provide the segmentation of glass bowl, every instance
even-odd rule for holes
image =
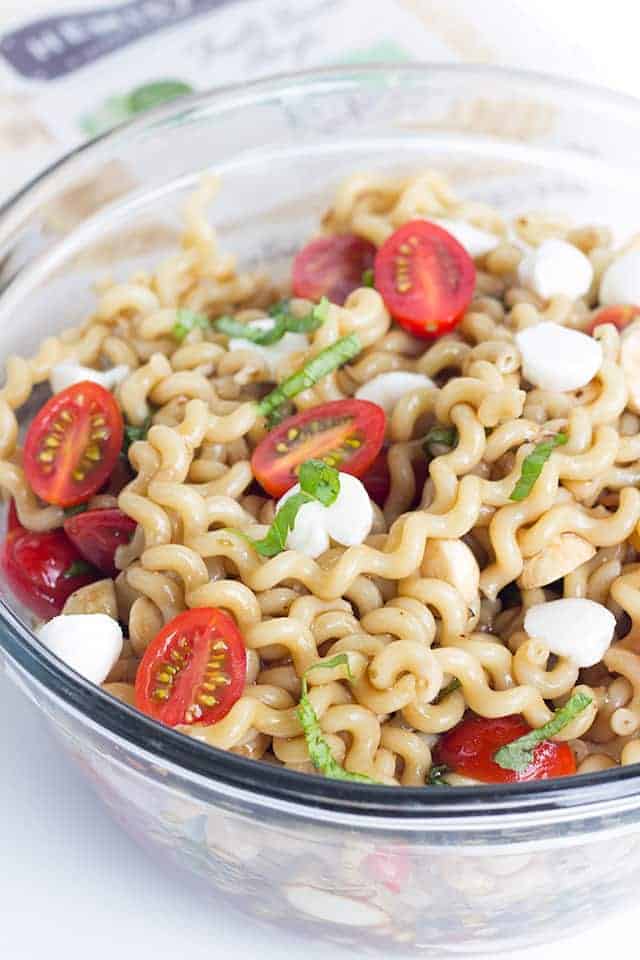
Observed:
[[[115,816],[132,835],[191,873],[245,913],[324,940],[387,953],[410,949],[415,956],[517,948],[566,935],[633,899],[640,877],[640,771],[637,767],[529,785],[454,789],[402,789],[335,782],[301,774],[215,750],[158,725],[83,680],[39,645],[29,628],[29,619],[2,587],[0,659],[8,673],[41,710]],[[109,271],[120,279],[161,259],[177,238],[183,204],[204,170],[221,173],[224,186],[212,214],[225,248],[237,253],[243,266],[263,264],[281,277],[292,253],[312,233],[339,180],[357,170],[408,172],[431,166],[444,171],[464,196],[494,204],[506,213],[545,209],[629,231],[640,207],[640,105],[629,98],[529,74],[476,67],[442,66],[356,67],[286,76],[194,97],[163,107],[69,155],[32,183],[0,211],[0,356],[30,353],[46,335],[78,322],[95,304],[92,282]]]

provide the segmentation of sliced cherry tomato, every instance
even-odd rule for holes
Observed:
[[[160,722],[170,726],[181,724],[212,724],[223,718],[242,694],[246,672],[246,653],[243,639],[233,619],[225,612],[216,608],[196,608],[181,613],[164,626],[147,648],[137,672],[135,690],[135,701],[138,708]]]
[[[391,479],[387,456],[388,446],[386,443],[367,471],[361,478],[363,484],[372,500],[383,508],[390,490]],[[414,509],[421,499],[424,486],[428,473],[428,464],[421,450],[416,450],[416,457],[412,462],[416,491],[410,509]]]
[[[454,328],[472,299],[474,290],[476,273],[473,261],[467,252],[452,235],[437,225],[424,220],[415,220],[405,224],[393,233],[378,250],[375,262],[375,285],[393,318],[411,333],[419,337],[430,339],[438,337]]]
[[[530,728],[520,715],[513,715],[501,718],[490,719],[474,716],[467,717],[457,726],[442,736],[435,750],[436,762],[444,764],[457,773],[487,783],[539,780],[569,775],[576,772],[575,758],[568,744],[547,740],[541,742],[534,750],[532,763],[522,772],[504,769],[494,762],[493,756],[499,748],[530,732]]]
[[[10,532],[17,528],[22,528],[18,516],[14,500],[12,499],[10,502],[7,520],[7,531]]]
[[[254,475],[266,491],[275,497],[282,495],[297,482],[297,473],[301,464],[312,458],[320,459],[342,471],[359,477],[367,470],[378,454],[383,444],[386,422],[384,411],[375,403],[351,398],[332,402],[308,409],[285,420],[265,437],[254,451],[251,462]]]
[[[99,579],[100,574],[88,564],[60,529],[44,533],[32,532],[18,525],[10,530],[0,552],[0,564],[10,588],[17,599],[41,618],[48,619],[61,612],[67,598],[77,589]]]
[[[37,414],[27,432],[24,448],[24,463],[27,479],[35,493],[46,502],[62,506],[71,506],[85,500],[99,489],[109,476],[119,455],[122,444],[124,425],[122,415],[112,394],[96,383],[85,381],[73,385],[52,397]]]
[[[129,543],[136,527],[136,522],[117,508],[106,508],[102,509],[93,509],[67,518],[64,523],[64,530],[84,558],[109,577],[114,577],[118,572],[115,565],[115,552],[118,547]]]
[[[318,300],[325,295],[331,302],[342,305],[353,290],[364,285],[363,274],[373,268],[376,251],[375,246],[367,240],[351,234],[319,237],[305,246],[294,259],[292,285],[296,296],[312,300]]]
[[[592,334],[597,326],[607,323],[612,324],[619,330],[623,329],[627,326],[640,315],[640,307],[626,304],[606,307],[599,310],[589,325],[585,330],[586,333]]]

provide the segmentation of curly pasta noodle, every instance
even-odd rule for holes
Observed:
[[[538,728],[575,692],[587,693],[593,702],[556,736],[572,746],[580,774],[640,761],[640,423],[621,358],[624,337],[610,324],[596,329],[604,360],[593,381],[581,390],[561,393],[534,387],[525,380],[515,333],[546,320],[582,331],[590,328],[597,305],[593,293],[576,302],[560,295],[546,302],[517,283],[523,243],[534,247],[549,237],[564,238],[589,256],[597,278],[615,255],[608,230],[590,225],[579,227],[532,212],[509,224],[491,207],[460,199],[441,175],[428,171],[403,178],[358,173],[341,185],[321,225],[324,235],[353,233],[378,246],[409,219],[440,217],[467,222],[496,236],[495,248],[477,260],[476,294],[454,332],[429,343],[395,326],[379,292],[363,285],[340,304],[330,303],[322,325],[307,335],[307,349],[278,357],[274,367],[253,343],[231,351],[226,337],[200,322],[179,341],[174,334],[182,310],[196,311],[210,320],[229,313],[242,324],[260,320],[280,295],[267,276],[237,271],[235,258],[221,251],[207,212],[219,185],[208,177],[187,203],[181,247],[152,272],[101,285],[94,313],[83,325],[46,340],[30,358],[9,357],[0,398],[0,488],[15,504],[20,525],[39,534],[62,526],[65,511],[39,500],[26,480],[19,437],[19,411],[62,361],[104,370],[123,363],[130,371],[115,393],[126,423],[144,433],[127,449],[131,477],[120,490],[103,492],[90,501],[90,507],[117,506],[138,524],[133,540],[116,551],[117,576],[82,588],[69,597],[64,613],[104,613],[119,619],[127,631],[123,652],[103,687],[116,698],[134,704],[133,684],[142,656],[160,629],[185,609],[220,606],[235,618],[247,649],[247,674],[243,693],[218,723],[180,726],[182,732],[207,744],[309,773],[314,770],[298,712],[302,677],[330,753],[345,769],[391,785],[422,786],[428,778],[438,739],[471,711],[484,719],[517,714]],[[291,549],[265,560],[252,545],[274,519],[275,501],[255,487],[250,457],[268,430],[255,401],[311,357],[352,333],[363,347],[357,358],[294,397],[298,412],[350,396],[380,373],[423,373],[434,385],[409,390],[393,404],[387,419],[388,493],[365,543],[344,547],[334,544],[317,560]],[[561,597],[590,599],[611,609],[617,620],[616,637],[599,665],[584,670],[523,630],[528,608]],[[553,450],[524,500],[510,499],[526,460],[537,444],[560,431],[568,441]],[[424,482],[414,467],[432,426],[455,429],[455,441],[427,451]],[[298,319],[308,315],[313,303],[293,297],[287,308]]]

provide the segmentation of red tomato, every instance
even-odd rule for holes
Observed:
[[[365,271],[373,268],[376,251],[375,246],[367,240],[351,234],[321,237],[306,245],[296,256],[293,265],[292,285],[295,296],[317,301],[325,295],[331,302],[342,305],[352,291],[363,285],[363,275]]]
[[[532,730],[519,714],[502,718],[490,719],[474,716],[468,717],[450,731],[442,736],[436,748],[437,763],[443,763],[456,773],[488,783],[510,782],[538,780],[570,775],[576,772],[575,758],[568,744],[545,740],[535,748],[532,763],[522,772],[503,769],[493,759],[495,752],[501,747],[519,738]]]
[[[393,233],[378,250],[375,262],[375,285],[393,318],[411,333],[422,338],[433,339],[453,329],[462,316],[473,296],[476,274],[473,260],[453,236],[437,225],[424,220],[415,220],[405,224]]]
[[[67,518],[64,523],[64,530],[84,558],[109,577],[115,577],[118,571],[115,566],[115,552],[118,547],[129,543],[136,527],[136,522],[117,508],[92,509]]]
[[[585,330],[586,333],[592,334],[597,326],[607,323],[615,325],[618,330],[624,329],[633,320],[640,316],[640,307],[632,305],[616,305],[603,308],[594,317],[589,325]]]
[[[31,532],[18,525],[10,530],[0,552],[0,564],[10,588],[17,599],[41,618],[48,619],[59,613],[68,597],[77,589],[99,579],[99,573],[89,566],[61,529],[43,533]]]
[[[253,473],[264,489],[275,498],[282,495],[297,482],[297,473],[301,464],[310,459],[320,459],[342,471],[359,477],[367,470],[378,454],[383,444],[386,422],[383,410],[376,403],[350,398],[313,407],[285,420],[267,435],[255,449],[251,461]]]
[[[170,727],[180,724],[212,724],[223,718],[242,694],[246,672],[246,653],[243,639],[233,619],[225,612],[216,608],[196,608],[181,613],[163,627],[146,650],[136,676],[135,700],[137,708]]]
[[[40,410],[32,422],[26,436],[24,448],[24,463],[27,480],[36,494],[46,502],[62,506],[71,506],[83,501],[97,491],[108,478],[121,450],[124,426],[122,415],[112,394],[96,383],[83,381],[64,390],[52,397]]]
[[[365,474],[361,478],[362,482],[373,501],[381,507],[384,507],[390,488],[391,480],[387,457],[388,445],[385,444],[380,452]],[[410,509],[414,509],[421,500],[423,489],[428,473],[428,464],[421,449],[416,451],[416,459],[412,460],[412,464],[416,488],[415,496]]]

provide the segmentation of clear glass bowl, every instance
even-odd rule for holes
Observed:
[[[132,835],[191,872],[244,912],[337,944],[442,955],[519,947],[565,935],[633,899],[640,877],[640,772],[635,767],[541,784],[472,789],[401,789],[341,783],[303,775],[214,750],[153,723],[81,679],[40,646],[7,592],[0,613],[0,658],[6,670],[49,719],[61,742],[77,759],[114,815]],[[495,204],[506,212],[546,209],[629,231],[640,207],[640,107],[636,101],[583,86],[520,73],[473,67],[413,66],[340,68],[290,76],[190,98],[157,110],[63,159],[3,208],[0,218],[0,357],[32,351],[46,335],[77,322],[96,303],[91,283],[108,270],[120,278],[161,258],[176,240],[183,203],[205,169],[222,173],[224,188],[212,214],[225,248],[237,252],[243,265],[262,263],[281,275],[290,256],[312,231],[341,177],[358,170],[415,171],[430,165],[445,171],[463,195]]]

